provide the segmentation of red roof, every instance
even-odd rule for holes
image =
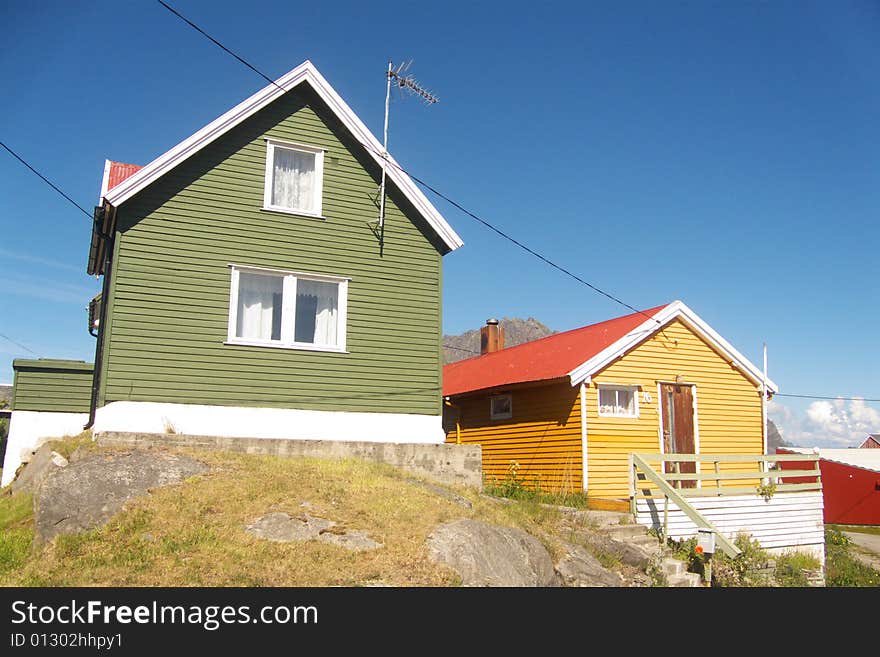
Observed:
[[[107,192],[144,167],[141,165],[129,164],[110,161],[107,184]]]
[[[449,364],[443,368],[443,396],[449,396],[484,389],[521,383],[557,379],[565,377],[574,369],[622,338],[666,306],[662,305],[649,310],[624,316],[549,336],[538,340]]]

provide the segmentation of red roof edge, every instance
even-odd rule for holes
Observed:
[[[106,174],[106,189],[103,190],[104,194],[144,167],[142,165],[138,165],[112,161],[108,160],[108,168]]]
[[[547,336],[543,338],[490,353],[461,360],[443,367],[443,394],[450,396],[529,382],[557,380],[564,378],[574,369],[626,335],[638,326],[652,318],[670,304],[664,304],[657,307]]]

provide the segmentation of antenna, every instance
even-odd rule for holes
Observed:
[[[428,105],[438,102],[438,98],[423,88],[408,71],[412,63],[412,58],[408,62],[399,64],[395,71],[393,62],[389,60],[386,75],[386,93],[383,138],[382,169],[380,192],[380,202],[378,226],[377,236],[380,244],[380,255],[384,246],[386,174],[388,157],[388,129],[390,102],[390,96],[392,80],[398,89],[407,91],[419,97]]]

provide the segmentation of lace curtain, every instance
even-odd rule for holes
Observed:
[[[315,186],[315,154],[283,148],[275,146],[274,151],[272,197],[272,205],[309,212],[315,212],[314,194]]]

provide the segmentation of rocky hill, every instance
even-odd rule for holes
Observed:
[[[531,318],[526,319],[505,317],[499,321],[505,332],[505,346],[509,347],[528,342],[556,333],[538,320]],[[447,364],[475,356],[480,355],[480,326],[459,335],[443,335],[443,363]]]

